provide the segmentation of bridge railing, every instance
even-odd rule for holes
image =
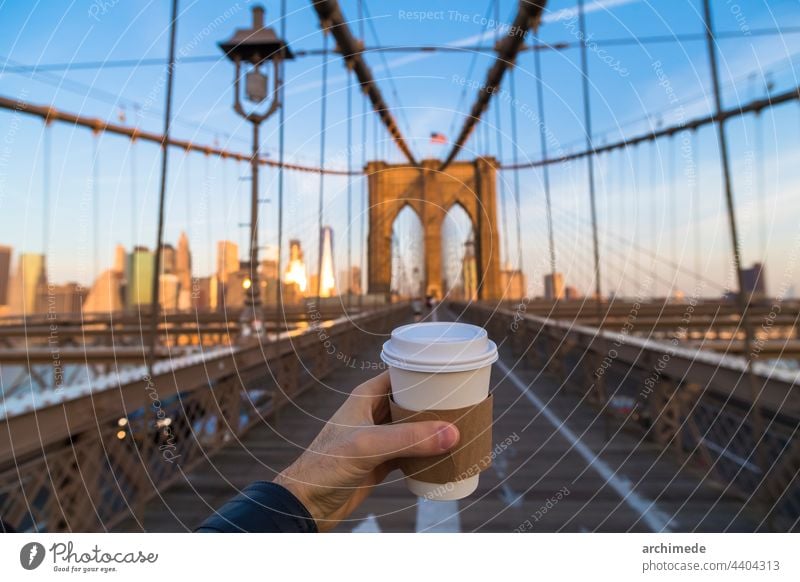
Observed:
[[[493,339],[511,352],[520,365],[528,365],[557,377],[565,390],[575,391],[620,425],[621,429],[639,431],[701,476],[746,501],[765,522],[778,529],[797,527],[800,514],[800,373],[779,369],[765,361],[753,364],[755,393],[745,370],[745,358],[684,347],[678,341],[637,337],[623,330],[618,332],[527,314],[523,303],[512,309],[486,303],[455,303],[450,306],[461,319],[486,327]]]
[[[17,531],[94,531],[107,529],[128,518],[141,516],[145,503],[221,447],[239,438],[251,427],[277,411],[283,405],[363,349],[376,335],[385,333],[409,315],[408,305],[399,304],[329,321],[311,315],[308,329],[288,332],[278,340],[241,346],[225,346],[155,363],[151,377],[144,366],[119,373],[104,383],[68,387],[58,394],[42,395],[29,410],[0,418],[0,517]]]

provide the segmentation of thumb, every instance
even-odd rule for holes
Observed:
[[[363,429],[356,439],[359,456],[367,457],[379,464],[393,459],[405,457],[425,457],[443,454],[456,445],[460,437],[457,427],[450,423],[439,421],[422,421],[388,425],[378,425]]]

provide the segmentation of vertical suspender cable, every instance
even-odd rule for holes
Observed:
[[[699,129],[694,129],[692,135],[692,141],[693,163],[695,170],[695,178],[693,183],[692,196],[692,204],[694,217],[693,240],[694,270],[696,274],[695,281],[695,292],[692,294],[696,294],[700,288],[699,274],[701,273],[700,240],[701,240],[700,209],[700,175],[699,166],[700,162],[699,143]]]
[[[675,285],[678,273],[677,269],[680,264],[677,248],[677,203],[676,198],[677,194],[676,183],[676,177],[675,156],[676,152],[674,136],[669,137],[669,178],[670,182],[669,186],[670,206],[670,225],[671,257],[676,265],[676,271],[673,277],[673,282],[669,292],[671,296]]]
[[[578,8],[580,27],[582,38],[580,45],[584,118],[587,150],[593,150],[591,112],[586,41],[586,32],[584,0],[578,0]],[[601,314],[600,303],[602,295],[599,248],[595,194],[594,165],[594,159],[592,153],[587,158],[589,193],[590,197],[593,241],[594,261],[595,295],[598,319],[597,324],[599,329],[601,325],[600,314]]]
[[[642,284],[641,267],[638,255],[640,251],[640,230],[641,217],[639,211],[640,207],[641,179],[637,179],[636,175],[641,169],[643,156],[641,154],[641,146],[637,145],[634,150],[635,155],[634,164],[634,212],[635,220],[633,236],[635,257],[636,257],[635,268],[635,278],[638,283],[638,288],[636,292],[637,298],[641,293]]]
[[[516,110],[516,89],[515,87],[516,67],[511,69],[510,81],[511,111],[512,143],[512,159],[515,166],[513,171],[514,181],[514,194],[516,213],[516,233],[517,255],[518,268],[522,276],[523,270],[521,228],[520,185],[520,179],[518,166],[518,153],[519,149],[517,119]],[[522,290],[523,295],[527,292]]]
[[[555,299],[559,299],[555,286],[556,266],[556,255],[554,237],[551,198],[550,175],[549,165],[545,163],[542,167],[543,184],[545,195],[547,227],[549,244],[549,248],[551,283]],[[535,50],[534,56],[539,124],[540,146],[542,159],[548,159],[547,130],[545,115],[542,71],[540,50]]]
[[[161,254],[159,250],[162,245],[164,226],[164,215],[168,162],[168,143],[170,132],[174,74],[178,0],[172,0],[170,27],[169,52],[167,70],[167,81],[163,130],[163,140],[161,146],[161,162],[158,213],[158,221],[154,262],[154,268],[151,291],[150,350],[149,373],[152,378],[156,355],[159,300],[159,275],[161,268]]]
[[[95,132],[93,136],[93,161],[92,170],[93,174],[92,185],[92,209],[93,231],[93,277],[95,281],[99,275],[99,205],[99,141],[102,134]]]
[[[43,275],[47,283],[49,245],[50,211],[51,168],[52,145],[51,140],[51,131],[49,122],[45,121],[44,127],[43,144],[43,169],[42,182],[43,186],[42,191],[43,195],[42,220],[42,251],[44,259],[42,276]]]
[[[764,155],[764,133],[762,111],[755,111],[755,117],[756,131],[755,129],[757,167],[756,172],[756,184],[759,209],[759,237],[760,263],[766,264],[767,247],[766,236],[766,185],[764,168],[766,161]],[[759,279],[763,274],[759,273]]]
[[[136,246],[137,238],[137,219],[138,215],[137,190],[137,184],[136,142],[136,138],[131,138],[130,145],[130,160],[129,164],[130,178],[131,213],[131,251]]]
[[[627,149],[620,149],[618,153],[619,157],[618,199],[618,217],[620,222],[619,227],[619,233],[625,232],[625,220],[626,212],[625,195],[627,184],[627,172],[626,157]],[[622,267],[622,278],[619,285],[620,292],[622,291],[624,281],[626,278],[626,270],[628,259],[627,255],[623,257],[625,261]],[[621,293],[624,295],[624,291]]]
[[[651,202],[648,206],[651,213],[651,248],[653,255],[651,258],[651,271],[655,266],[655,253],[657,253],[658,244],[660,237],[659,226],[658,197],[657,192],[659,192],[657,176],[659,167],[656,140],[650,141],[650,157],[648,170],[650,174],[650,190],[648,198]]]
[[[190,161],[189,152],[185,151],[182,167],[184,177],[185,201],[186,205],[186,218],[189,230],[189,239],[192,240],[192,236],[194,231],[193,226],[193,219],[192,210],[193,202],[192,197],[191,180]]]
[[[366,238],[366,222],[369,210],[368,205],[367,177],[365,174],[361,179],[362,213],[360,219],[360,240],[361,250],[360,254],[359,307],[360,311],[363,307],[363,299],[365,290],[363,287],[366,271],[365,266],[367,262],[366,255],[367,251]],[[366,151],[367,133],[367,95],[362,92],[361,131],[361,152],[362,170],[366,169],[367,149]],[[359,30],[361,41],[363,42],[365,34],[364,27],[363,0],[358,0]]]
[[[352,187],[353,177],[348,175],[347,180],[347,262],[346,285],[345,289],[347,293],[347,305],[350,307],[352,291],[352,194],[353,196]],[[352,100],[353,79],[352,74],[348,74],[347,101],[347,162],[348,172],[352,172],[352,125],[353,121]]]
[[[736,272],[738,287],[737,300],[744,332],[745,366],[744,374],[747,376],[752,399],[750,413],[752,417],[753,427],[754,451],[758,465],[762,471],[762,480],[766,478],[769,467],[767,460],[766,445],[764,441],[765,427],[760,404],[761,389],[752,369],[752,361],[754,357],[752,346],[754,336],[748,317],[748,307],[751,299],[746,290],[742,268],[741,249],[739,242],[726,137],[724,123],[721,117],[722,107],[715,41],[709,0],[704,0],[704,16],[705,28],[712,80],[715,110],[720,119],[715,122],[717,133],[722,169],[725,199],[726,203],[733,256],[733,265]]]
[[[283,307],[283,285],[282,281],[283,239],[284,168],[285,150],[285,103],[284,99],[285,91],[285,59],[281,59],[277,72],[280,76],[278,87],[279,110],[278,147],[279,166],[278,171],[278,205],[277,248],[276,275],[277,279],[277,316],[283,318],[285,323],[285,315]],[[281,22],[280,31],[282,40],[287,38],[286,30],[287,26],[286,0],[281,0],[280,8],[281,12]]]
[[[321,169],[325,168],[326,127],[327,111],[327,89],[328,45],[328,31],[323,29],[323,45],[322,84],[321,109],[320,122],[320,134],[319,165]],[[325,181],[324,172],[320,172],[319,178],[318,235],[317,287],[316,292],[317,306],[319,306],[321,292],[322,278],[323,234],[324,186]]]

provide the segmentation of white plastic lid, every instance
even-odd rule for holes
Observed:
[[[453,322],[431,322],[405,325],[393,330],[390,340],[384,343],[381,358],[389,366],[410,371],[429,372],[459,372],[481,368],[496,361],[498,357],[496,344],[488,339],[488,334],[483,328],[469,324]]]

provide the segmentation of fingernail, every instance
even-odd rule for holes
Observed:
[[[438,443],[441,450],[448,450],[455,445],[458,440],[459,436],[457,428],[452,425],[448,425],[438,430]]]

